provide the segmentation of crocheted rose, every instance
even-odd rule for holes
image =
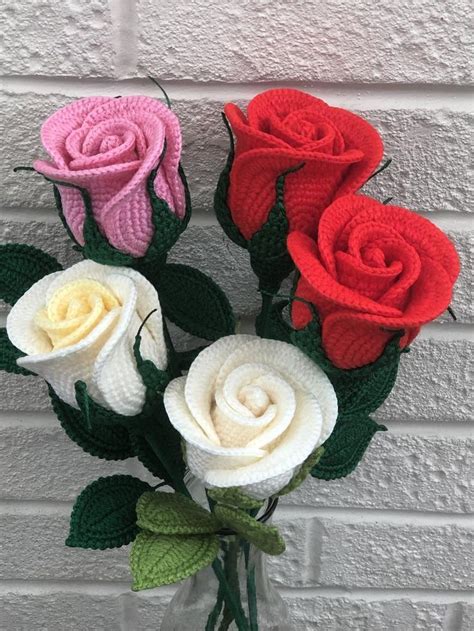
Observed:
[[[255,498],[266,498],[286,485],[306,458],[330,436],[337,418],[337,399],[331,383],[322,371],[298,349],[286,343],[244,335],[223,337],[200,353],[191,366],[187,377],[172,380],[165,391],[164,402],[170,421],[185,440],[187,463],[192,473],[204,482],[207,487],[238,487]]]
[[[263,92],[250,101],[246,116],[235,104],[226,104],[225,113],[237,140],[235,157],[230,174],[230,186],[227,200],[233,221],[248,240],[264,224],[275,201],[275,183],[279,175],[304,163],[304,167],[285,178],[284,203],[291,230],[298,230],[315,237],[320,214],[334,198],[357,191],[367,180],[381,159],[383,152],[383,145],[379,134],[369,123],[347,110],[331,107],[321,100],[298,90],[280,89]]]
[[[185,198],[183,184],[178,173],[181,150],[181,132],[177,116],[160,102],[152,98],[143,96],[129,96],[120,98],[92,97],[78,100],[57,111],[44,122],[41,131],[42,143],[53,161],[36,160],[34,168],[48,178],[85,188],[90,195],[95,219],[106,238],[117,249],[137,257],[145,254],[154,233],[150,200],[146,187],[148,178],[163,158],[154,181],[154,189],[158,197],[166,201],[171,211],[182,219],[185,212]],[[80,191],[71,187],[59,186],[65,220],[78,242],[83,244],[84,205]]]
[[[384,205],[366,196],[351,195],[340,198],[324,211],[320,221],[317,241],[300,232],[289,234],[288,249],[301,275],[295,295],[314,304],[322,323],[322,344],[327,356],[338,367],[348,369],[363,366],[376,360],[396,333],[404,333],[399,342],[401,347],[407,346],[419,332],[420,326],[434,319],[447,309],[452,297],[453,286],[460,269],[459,260],[453,245],[443,232],[426,219],[404,208]],[[293,322],[296,328],[304,328],[314,315],[305,303],[294,301],[292,311]]]
[[[163,335],[161,312],[156,290],[141,274],[128,268],[106,266],[87,260],[75,265],[65,271],[49,274],[36,283],[16,302],[7,318],[7,333],[12,343],[26,355],[16,361],[19,365],[43,377],[63,401],[76,408],[75,385],[77,381],[85,382],[90,395],[99,405],[123,415],[134,415],[141,411],[145,398],[145,387],[137,370],[133,346],[140,325],[152,310],[157,310],[147,321],[141,333],[140,351],[143,358],[151,360],[160,370],[167,366],[166,348]]]

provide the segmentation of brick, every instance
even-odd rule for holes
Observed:
[[[368,601],[355,598],[339,598],[314,597],[308,598],[286,597],[289,606],[293,623],[295,629],[303,631],[317,631],[321,629],[325,631],[383,631],[454,631],[444,626],[444,616],[449,605],[439,603],[398,599],[384,601],[375,599]]]
[[[419,211],[471,211],[473,207],[468,169],[470,163],[469,144],[472,116],[467,112],[456,112],[443,109],[407,109],[398,106],[387,97],[387,109],[367,108],[359,113],[366,117],[382,134],[387,156],[393,157],[393,162],[385,172],[372,181],[367,190],[381,200],[393,195],[395,202]],[[1,148],[4,157],[0,165],[0,191],[4,206],[53,208],[52,188],[43,182],[41,177],[28,173],[13,174],[12,168],[17,165],[28,165],[41,154],[39,131],[42,121],[57,109],[74,99],[60,94],[41,95],[32,93],[13,94],[4,91],[0,97],[2,112],[1,137],[6,141]],[[183,161],[189,181],[195,211],[209,211],[212,207],[213,193],[228,150],[228,137],[221,119],[223,100],[205,98],[203,91],[203,98],[173,99],[173,108],[180,118],[184,138]],[[333,105],[345,106],[335,90],[333,97],[324,98]],[[240,106],[245,107],[246,101],[238,100]],[[230,90],[228,100],[233,99]]]
[[[13,0],[7,0],[0,16],[0,29],[4,37],[2,56],[3,65],[2,74],[12,75],[21,74],[33,75],[90,76],[111,76],[113,72],[113,50],[110,13],[107,0],[96,0],[80,3],[73,0],[36,0],[26,3],[18,3]]]
[[[159,629],[166,609],[171,599],[170,588],[160,588],[147,592],[141,592],[134,595],[133,603],[136,608],[137,615],[136,629],[140,629],[140,631],[155,631]]]
[[[474,605],[466,603],[462,603],[461,608],[462,608],[461,615],[461,626],[460,631],[471,631],[474,627]]]
[[[297,490],[283,498],[284,503],[310,506],[357,507],[375,509],[452,512],[466,513],[473,510],[473,497],[468,482],[471,476],[473,442],[469,440],[442,437],[427,437],[392,434],[388,431],[376,434],[362,461],[351,475],[345,478],[329,482],[310,478]]]
[[[77,593],[57,592],[41,595],[26,593],[19,593],[9,592],[0,596],[2,628],[14,631],[31,631],[34,627],[34,631],[53,631],[63,629],[70,631],[83,631],[88,628],[97,631],[115,631],[121,627],[121,608],[119,596],[97,596]]]
[[[170,255],[170,261],[183,263],[195,267],[208,274],[222,287],[229,297],[237,315],[253,315],[257,313],[260,303],[256,279],[250,267],[248,253],[243,249],[236,246],[226,237],[219,226],[206,226],[192,225],[183,234]],[[0,220],[0,243],[17,242],[26,243],[47,251],[57,258],[62,265],[67,267],[79,261],[81,256],[72,249],[72,245],[60,221],[52,215],[48,221],[17,221],[11,213],[4,213]],[[449,232],[461,259],[462,271],[455,287],[452,305],[459,322],[474,322],[473,301],[474,278],[472,271],[474,264],[474,233]],[[447,313],[441,316],[439,322],[453,322]]]
[[[1,499],[26,500],[48,500],[73,501],[80,491],[89,483],[101,476],[131,473],[131,461],[106,461],[90,456],[69,439],[59,424],[45,427],[22,427],[20,418],[18,426],[5,427],[0,430],[0,441],[3,457],[2,474],[0,482],[0,495]],[[140,477],[148,477],[140,475],[138,467],[136,475]]]
[[[314,532],[320,529],[321,543],[320,564],[316,563],[312,566],[315,581],[324,586],[358,588],[436,589],[469,590],[473,582],[471,558],[466,552],[473,543],[473,531],[454,524],[439,526],[432,525],[372,523],[346,523],[329,519],[320,519],[314,525]]]
[[[404,421],[416,420],[421,421],[472,421],[473,393],[470,383],[470,374],[472,370],[472,355],[474,344],[465,340],[443,341],[432,339],[414,341],[410,353],[402,356],[399,372],[395,386],[386,401],[375,414],[376,419],[383,421],[397,420]]]
[[[128,547],[110,550],[87,550],[67,547],[63,544],[69,532],[69,517],[61,515],[16,515],[4,514],[1,518],[3,557],[0,567],[0,578],[10,580],[60,580],[65,579],[103,581],[131,581],[128,566]]]
[[[382,0],[376,7],[368,0],[355,3],[345,0],[322,3],[315,0],[299,0],[292,2],[270,2],[199,0],[189,3],[157,3],[152,0],[141,0],[139,7],[140,30],[139,57],[141,74],[153,73],[157,77],[201,81],[329,81],[461,83],[470,80],[467,45],[468,27],[465,3],[459,0],[452,3],[447,13],[444,6],[419,0],[415,2]]]
[[[286,550],[282,555],[276,556],[268,556],[267,560],[269,572],[276,585],[292,587],[306,586],[308,580],[309,562],[307,551],[308,547],[317,547],[320,539],[317,532],[313,541],[313,535],[310,529],[312,525],[312,520],[303,518],[293,519],[279,515],[277,510],[274,516],[273,521],[278,528],[286,543]]]

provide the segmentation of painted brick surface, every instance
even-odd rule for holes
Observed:
[[[449,13],[442,3],[430,3],[423,0],[381,0],[375,8],[371,0],[362,0],[355,3],[348,0],[300,0],[285,2],[243,0],[237,3],[230,0],[194,0],[184,3],[141,0],[139,4],[140,20],[139,61],[143,73],[152,73],[160,77],[199,81],[313,81],[466,83],[472,79],[468,60],[467,41],[469,25],[466,19],[467,4],[460,0],[451,3]]]
[[[4,36],[1,72],[6,75],[24,74],[28,75],[99,76],[110,76],[113,72],[113,48],[110,11],[106,0],[89,0],[85,3],[74,0],[32,0],[28,2],[17,2],[13,0],[5,0],[2,4],[2,10],[0,16],[0,30]]]
[[[316,532],[320,527],[322,535],[320,567],[315,574],[313,579],[326,586],[393,588],[468,590],[473,588],[473,572],[471,560],[466,552],[472,548],[473,541],[472,530],[455,524],[440,526],[422,526],[411,524],[402,525],[375,523],[345,523],[334,520],[322,519],[315,526]]]
[[[469,111],[449,111],[441,109],[424,109],[422,100],[416,109],[405,109],[387,99],[386,109],[367,109],[359,112],[379,130],[383,137],[386,156],[394,158],[391,167],[369,185],[366,190],[381,200],[393,195],[394,202],[419,211],[471,211],[473,208],[469,174],[469,136],[473,121]],[[40,94],[28,93],[19,95],[3,92],[0,96],[3,122],[0,122],[1,137],[4,141],[4,157],[0,166],[0,189],[4,206],[53,207],[51,187],[43,182],[41,177],[28,173],[13,174],[12,168],[17,165],[30,164],[41,152],[39,133],[41,122],[57,108],[74,99],[60,94]],[[188,174],[194,209],[207,211],[211,209],[213,192],[228,152],[228,139],[220,114],[225,100],[233,100],[231,90],[223,100],[173,99],[173,109],[180,116],[184,139],[183,162]],[[325,98],[333,105],[347,106],[334,92],[334,97]],[[246,102],[239,99],[235,101],[245,108]]]

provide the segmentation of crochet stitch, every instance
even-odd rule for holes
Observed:
[[[374,171],[383,154],[382,142],[376,130],[366,121],[346,110],[330,107],[321,100],[297,90],[282,89],[263,92],[249,102],[246,117],[235,104],[227,104],[224,110],[237,140],[235,158],[231,169],[228,202],[233,221],[247,240],[264,224],[275,199],[274,185],[279,175],[304,163],[304,167],[290,178],[285,189],[285,207],[291,231],[299,230],[314,237],[321,213],[334,198],[357,191]]]
[[[459,272],[459,260],[453,245],[443,232],[426,219],[404,208],[382,204],[365,196],[349,195],[339,199],[326,209],[320,221],[317,242],[301,232],[290,233],[287,246],[301,276],[295,295],[314,304],[321,319],[323,348],[332,363],[341,368],[355,368],[375,361],[398,330],[403,332],[400,342],[401,347],[407,346],[419,332],[420,326],[434,319],[447,309],[451,299],[453,286]],[[303,328],[312,318],[311,310],[304,302],[294,301],[292,311],[292,319],[296,328]]]
[[[145,254],[153,235],[152,212],[146,189],[147,178],[158,163],[166,145],[166,154],[154,183],[154,191],[180,219],[185,215],[185,196],[183,184],[178,173],[181,151],[181,134],[178,119],[166,106],[153,98],[141,96],[129,96],[116,99],[108,97],[92,97],[78,100],[56,111],[42,126],[40,137],[53,162],[38,160],[34,163],[35,169],[50,179],[86,189],[90,197],[96,221],[111,245],[123,252],[139,257]],[[65,220],[80,245],[84,243],[85,208],[79,190],[58,184]]]
[[[139,497],[146,491],[151,490],[150,485],[130,475],[115,475],[108,477],[102,477],[87,486],[76,499],[71,516],[69,536],[66,541],[66,546],[75,547],[101,549],[120,547],[133,541],[138,533],[136,510],[135,506]]]

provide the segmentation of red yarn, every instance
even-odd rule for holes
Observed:
[[[384,205],[368,197],[360,195],[348,195],[338,199],[324,211],[320,220],[317,242],[302,232],[292,232],[288,238],[288,249],[301,275],[295,295],[314,304],[322,320],[322,343],[328,357],[338,367],[348,369],[374,362],[382,353],[387,343],[398,329],[405,331],[399,345],[407,346],[418,333],[420,326],[436,318],[448,307],[452,297],[452,289],[460,269],[457,253],[448,237],[428,220],[404,208]],[[291,311],[295,328],[303,328],[312,318],[310,307],[296,300]]]
[[[264,223],[275,201],[275,185],[277,177],[290,168],[304,163],[304,167],[296,173],[289,174],[285,183],[285,206],[291,230],[298,230],[315,237],[320,214],[336,197],[357,191],[374,171],[383,154],[383,144],[378,132],[365,120],[346,110],[329,106],[323,101],[298,90],[282,89],[263,92],[250,101],[246,116],[235,104],[226,104],[225,112],[236,138],[236,153],[230,176],[228,203],[234,222],[246,238],[250,238]]]

